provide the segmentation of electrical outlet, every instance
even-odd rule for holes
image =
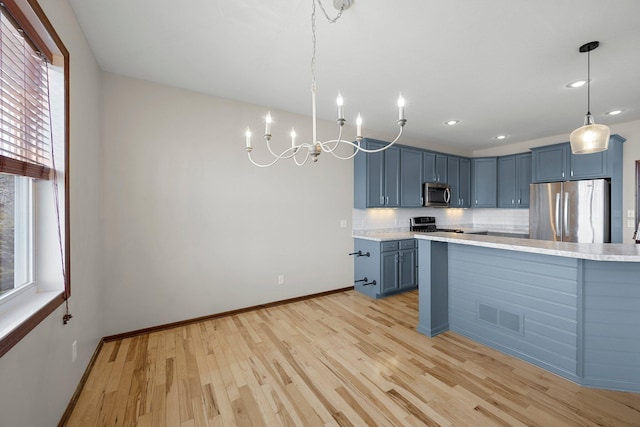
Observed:
[[[340,228],[347,228],[347,221],[346,219],[342,219],[341,221],[340,219]]]
[[[635,218],[635,214],[634,210],[627,210],[627,218]]]
[[[72,344],[72,362],[75,362],[77,358],[77,342],[75,339]]]
[[[285,284],[285,276],[282,274],[278,276],[278,284],[281,285]]]
[[[627,228],[635,228],[634,220],[627,220]]]

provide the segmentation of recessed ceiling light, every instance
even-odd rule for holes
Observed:
[[[459,120],[449,120],[445,122],[445,124],[450,126],[455,125],[459,123]]]
[[[498,135],[494,137],[495,139],[499,140],[503,140],[507,138],[507,135]]]
[[[603,113],[606,115],[610,115],[612,116],[620,114],[625,110],[613,110]]]
[[[566,87],[571,88],[578,88],[583,86],[587,84],[587,80],[578,80],[567,84]]]

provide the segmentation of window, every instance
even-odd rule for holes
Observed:
[[[0,9],[0,357],[69,297],[68,260],[69,232],[67,185],[68,145],[68,81],[69,73],[68,52],[35,0],[3,0]]]
[[[32,192],[33,182],[30,178],[5,174],[0,174],[0,299],[33,284],[33,237]]]

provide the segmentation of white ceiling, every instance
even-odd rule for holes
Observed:
[[[335,97],[339,90],[345,99],[345,118],[353,124],[358,111],[364,116],[364,127],[394,134],[397,116],[396,97],[401,90],[407,100],[405,135],[431,143],[473,150],[555,135],[568,134],[583,123],[587,101],[587,88],[569,89],[564,85],[587,76],[587,54],[577,52],[580,45],[597,39],[601,46],[591,53],[591,110],[597,123],[610,124],[640,119],[640,0],[356,0],[337,23],[331,25],[317,9],[317,61],[318,113],[321,118],[336,119]],[[260,105],[310,116],[311,0],[85,0],[69,0],[102,70]],[[322,0],[329,14],[336,14],[331,0]],[[616,117],[602,114],[613,109],[626,110]],[[457,118],[461,124],[451,127],[442,122]],[[510,137],[501,142],[494,139],[500,133]]]

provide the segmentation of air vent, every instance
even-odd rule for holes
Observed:
[[[524,335],[524,316],[487,304],[478,302],[477,307],[477,318],[480,320],[495,326],[501,330],[507,330],[516,333],[520,335]]]

